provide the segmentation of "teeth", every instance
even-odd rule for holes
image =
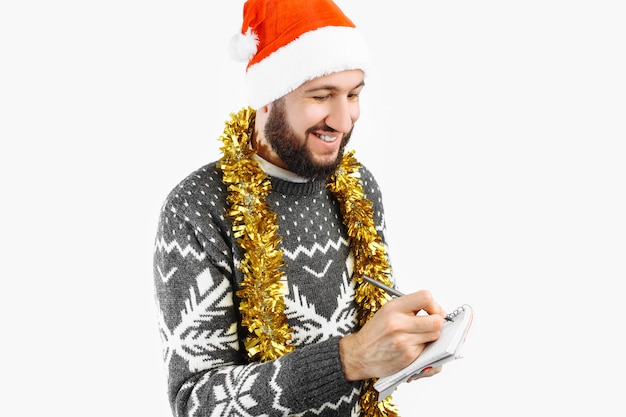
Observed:
[[[318,135],[319,138],[326,142],[330,142],[334,141],[335,137],[331,136],[323,135]]]

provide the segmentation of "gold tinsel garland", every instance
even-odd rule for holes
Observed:
[[[278,233],[277,216],[264,201],[272,187],[269,178],[252,158],[255,153],[249,145],[254,131],[255,110],[248,107],[231,116],[221,137],[223,157],[219,160],[219,167],[223,173],[223,181],[228,186],[229,194],[227,200],[230,206],[227,215],[233,220],[233,232],[244,253],[239,267],[245,277],[236,295],[242,300],[239,307],[242,317],[242,325],[248,327],[249,333],[244,343],[250,359],[262,361],[273,360],[295,349],[290,343],[292,330],[288,325],[285,313],[284,295],[286,291],[284,280],[284,263],[282,251],[278,247],[281,239]],[[371,285],[362,285],[362,275],[373,277],[390,285],[390,269],[384,245],[375,228],[372,204],[365,196],[360,179],[359,165],[352,151],[345,154],[339,166],[326,184],[339,201],[344,224],[346,227],[355,261],[353,277],[357,280],[355,299],[357,304],[357,317],[360,326],[364,325],[388,299],[385,292]],[[390,396],[378,403],[377,392],[373,386],[375,379],[363,381],[360,403],[362,416],[398,416]]]

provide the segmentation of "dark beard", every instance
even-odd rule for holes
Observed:
[[[343,136],[341,145],[336,160],[326,164],[319,164],[314,161],[310,151],[306,147],[306,141],[300,145],[297,135],[288,124],[287,120],[286,107],[282,98],[275,101],[270,111],[264,132],[266,138],[273,149],[287,167],[287,169],[301,177],[313,180],[326,178],[333,173],[343,157],[345,147],[349,141],[352,131]],[[323,123],[308,129],[304,134],[306,138],[312,132],[318,130],[335,131]]]

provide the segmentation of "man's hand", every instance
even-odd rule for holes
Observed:
[[[353,381],[383,377],[398,371],[414,361],[417,356],[423,351],[425,344],[439,338],[444,321],[445,314],[441,307],[435,302],[429,291],[422,290],[391,300],[382,306],[376,314],[356,333],[345,336],[339,343],[342,364],[346,380]],[[439,372],[442,368],[435,368],[423,376],[430,376]],[[417,315],[421,310],[429,314]]]

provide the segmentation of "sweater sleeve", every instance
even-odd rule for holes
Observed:
[[[283,416],[315,410],[322,410],[330,404],[348,406],[358,396],[359,384],[345,382],[339,356],[338,336],[312,345],[300,347],[279,359],[266,363],[249,362],[240,342],[239,314],[234,301],[236,287],[233,254],[226,235],[215,223],[198,221],[194,212],[185,204],[175,203],[170,200],[164,204],[159,221],[154,253],[154,276],[155,296],[159,314],[159,323],[167,381],[167,392],[172,411],[176,417],[190,416]]]

